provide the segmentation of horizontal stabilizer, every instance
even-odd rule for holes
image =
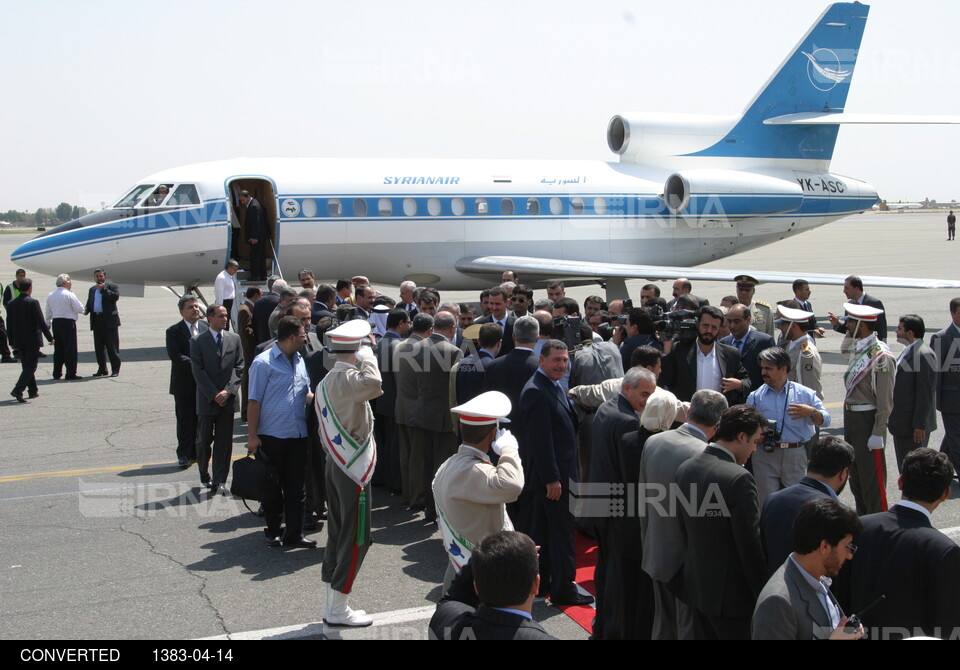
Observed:
[[[906,124],[960,124],[960,116],[940,115],[907,115],[856,113],[832,113],[805,112],[778,116],[766,119],[762,122],[766,125],[852,125],[887,124],[891,125]]]
[[[762,283],[775,283],[790,284],[800,276],[796,273],[746,269],[726,270],[725,269],[587,262],[516,256],[484,256],[462,259],[456,263],[456,269],[462,273],[498,274],[505,270],[514,270],[525,275],[554,279],[593,279],[600,281],[610,278],[658,280],[671,280],[681,277],[703,281],[732,281],[737,275],[747,272]],[[929,279],[876,276],[860,276],[865,285],[879,287],[941,289],[960,289],[960,280]],[[848,274],[823,274],[803,273],[802,277],[811,284],[842,286]]]

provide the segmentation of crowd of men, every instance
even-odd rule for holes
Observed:
[[[118,377],[121,365],[119,338],[120,319],[117,305],[120,295],[118,286],[109,280],[104,269],[95,269],[93,278],[95,284],[89,288],[86,304],[81,302],[72,290],[72,278],[65,273],[56,277],[56,289],[47,296],[45,310],[33,295],[33,280],[27,277],[25,269],[17,269],[14,280],[2,290],[2,300],[6,315],[6,322],[0,317],[0,362],[7,363],[21,362],[21,374],[10,395],[19,403],[25,404],[40,396],[36,376],[39,360],[48,356],[41,351],[45,341],[54,347],[52,376],[54,380],[64,379],[70,381],[83,379],[78,373],[78,345],[77,322],[80,316],[88,315],[98,367],[93,377]]]
[[[906,347],[898,357],[888,347],[884,305],[866,294],[858,276],[846,279],[844,315],[828,315],[849,359],[843,401],[843,439],[821,433],[831,425],[816,340],[826,336],[812,309],[808,282],[796,280],[793,298],[772,304],[754,299],[758,280],[744,274],[735,278],[736,290],[715,307],[693,294],[690,280],[677,278],[670,303],[654,283],[642,287],[639,303],[589,296],[582,306],[553,281],[541,301],[509,271],[474,304],[443,302],[439,290],[404,281],[397,300],[377,292],[363,275],[319,285],[310,269],[299,271],[297,288],[277,277],[241,292],[233,260],[216,279],[215,301],[202,313],[199,299],[188,293],[178,301],[180,319],[165,331],[177,423],[177,462],[184,470],[196,462],[200,481],[213,495],[226,493],[237,411],[248,424],[248,450],[275,473],[262,507],[268,546],[312,548],[318,543],[305,535],[326,523],[324,620],[331,625],[370,626],[372,618],[346,602],[370,544],[371,485],[383,486],[440,531],[449,561],[447,593],[431,627],[434,637],[549,637],[529,619],[532,598],[544,595],[555,606],[583,606],[595,600],[575,583],[575,532],[597,541],[595,639],[707,639],[948,636],[960,631],[960,604],[947,597],[960,567],[960,547],[931,527],[930,515],[947,496],[960,459],[960,297],[950,302],[952,324],[925,342],[924,319],[910,313],[899,318],[895,336]],[[85,306],[73,295],[70,276],[60,275],[43,316],[28,278],[18,276],[7,309],[6,332],[24,371],[12,394],[21,403],[38,395],[34,376],[43,336],[54,345],[54,378],[77,379],[76,318],[89,313],[98,361],[97,375],[119,375],[118,288],[98,269]],[[903,500],[888,506],[884,452],[888,432],[893,436]],[[946,431],[940,454],[926,448],[939,410]],[[866,629],[843,614],[859,613],[882,594],[888,597],[862,616]],[[853,512],[838,501],[848,481],[856,503]],[[507,567],[522,566],[514,583],[498,584]]]

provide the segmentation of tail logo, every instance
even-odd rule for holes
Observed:
[[[807,71],[808,79],[813,86],[821,91],[830,91],[838,84],[849,78],[852,73],[852,69],[843,69],[840,59],[833,50],[822,48],[817,48],[812,53],[800,52],[808,58]]]

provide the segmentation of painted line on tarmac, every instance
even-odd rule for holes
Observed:
[[[429,621],[437,607],[432,604],[427,606],[403,609],[378,613],[369,613],[373,620],[373,624],[366,628],[332,627],[325,624],[321,621],[295,625],[202,638],[202,640],[249,640],[272,639],[295,639],[305,637],[323,636],[333,639],[338,638],[340,633],[353,630],[358,631],[373,629],[380,627],[388,627],[424,621]],[[423,637],[426,638],[426,625],[422,629]]]
[[[97,474],[165,467],[177,468],[177,472],[191,468],[180,469],[176,461],[167,462],[127,465],[71,470],[4,476],[0,477],[0,483],[4,483],[24,481],[35,479],[68,477],[92,474]],[[232,457],[233,461],[246,457],[246,452]]]

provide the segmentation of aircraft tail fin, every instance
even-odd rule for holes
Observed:
[[[726,136],[708,148],[686,155],[695,156],[739,157],[831,161],[839,126],[832,124],[764,124],[770,118],[806,113],[830,114],[843,112],[870,6],[855,2],[833,4],[823,13],[747,107],[743,115]]]

